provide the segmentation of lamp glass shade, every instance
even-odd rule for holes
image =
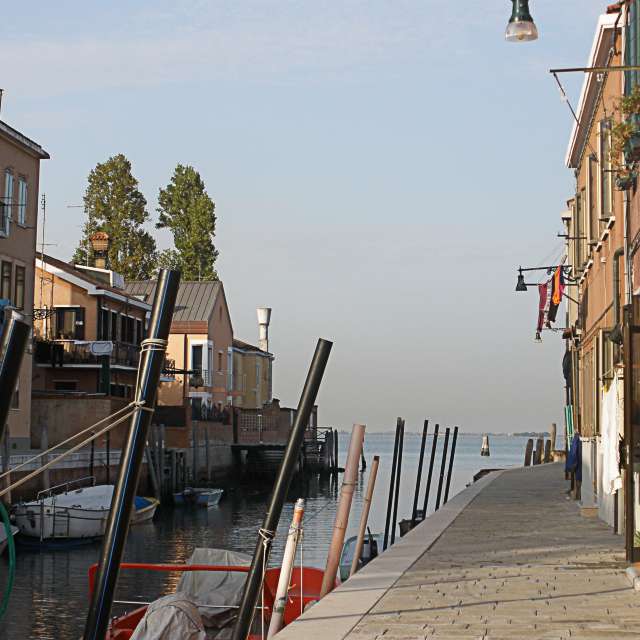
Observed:
[[[515,42],[532,41],[538,39],[538,31],[529,10],[528,4],[528,0],[512,0],[513,5],[512,14],[506,29],[505,35],[505,39],[510,42]]]
[[[517,278],[517,284],[515,290],[517,292],[527,291],[527,286],[524,280],[524,274],[520,273]]]

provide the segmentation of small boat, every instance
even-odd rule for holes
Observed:
[[[114,485],[96,485],[58,493],[53,493],[59,486],[40,493],[35,501],[17,503],[13,510],[16,524],[21,534],[21,542],[25,544],[46,543],[54,546],[61,545],[90,543],[99,540],[104,534],[114,489]],[[136,497],[136,510],[132,518],[132,524],[151,520],[159,503],[156,499]],[[61,485],[67,489],[69,485]]]
[[[370,531],[365,537],[358,569],[360,569],[382,552],[383,547],[384,535],[380,533],[371,534]],[[343,582],[349,578],[354,553],[357,540],[357,536],[351,536],[344,543],[340,558],[339,567],[340,580]]]
[[[185,506],[189,505],[209,508],[217,505],[225,490],[213,488],[198,488],[186,487],[183,492],[174,493],[174,503],[179,506]]]
[[[161,637],[166,628],[158,628],[158,624],[171,626],[172,633],[180,625],[179,619],[188,608],[196,609],[208,634],[226,637],[235,622],[237,608],[243,593],[245,574],[249,571],[251,558],[247,555],[220,549],[202,549],[195,549],[187,564],[157,564],[121,563],[120,570],[139,570],[182,573],[174,594],[159,599],[147,605],[141,602],[141,606],[112,619],[105,640],[124,640],[130,638],[139,625],[145,625],[144,630],[155,637]],[[288,624],[297,618],[308,604],[319,600],[324,571],[316,568],[297,566],[293,571],[289,596],[284,613],[284,625]],[[265,573],[263,611],[266,629],[269,623],[281,568],[270,568]],[[262,636],[257,632],[262,622],[262,616],[257,613],[254,620],[255,633],[250,633],[249,640],[257,640]],[[89,588],[92,595],[97,569],[97,563],[89,568]],[[129,601],[121,603],[115,600],[114,604],[136,604]],[[147,610],[155,615],[146,618]],[[157,615],[160,610],[165,610],[163,614]]]
[[[2,555],[6,548],[8,543],[6,532],[4,525],[0,522],[0,555]],[[17,526],[10,525],[11,535],[15,537],[19,530]]]
[[[135,511],[131,519],[131,524],[133,525],[151,521],[153,518],[160,503],[156,498],[136,496],[134,505],[135,507]]]

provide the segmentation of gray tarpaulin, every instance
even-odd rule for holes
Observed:
[[[201,617],[196,607],[184,594],[176,593],[161,598],[149,605],[144,617],[140,622],[131,636],[131,640],[206,640],[207,637]]]

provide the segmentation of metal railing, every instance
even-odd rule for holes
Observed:
[[[36,364],[50,364],[54,366],[61,366],[79,364],[101,364],[101,357],[91,353],[90,347],[91,341],[80,341],[69,339],[46,340],[36,339],[34,343],[34,352]],[[139,358],[139,346],[120,342],[114,342],[112,351],[109,357],[110,365],[128,366],[134,368],[138,366]]]

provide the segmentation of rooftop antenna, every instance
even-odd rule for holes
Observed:
[[[4,91],[5,90],[0,88],[0,113],[1,111],[2,103],[2,99]]]

